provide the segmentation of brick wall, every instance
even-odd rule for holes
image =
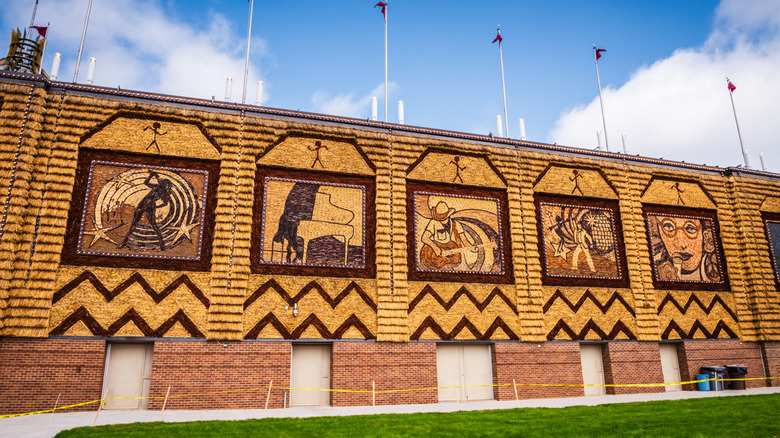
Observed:
[[[763,353],[766,369],[767,377],[777,377],[767,381],[769,386],[773,386],[775,387],[780,386],[780,342],[772,342],[768,341],[763,343]]]
[[[100,340],[29,339],[4,338],[0,340],[0,414],[22,413],[53,408],[59,393],[60,397],[58,405],[62,406],[100,399],[101,395],[105,357],[105,342]],[[81,411],[98,409],[96,403],[71,409]]]
[[[605,381],[606,384],[651,384],[664,382],[659,347],[658,343],[648,342],[611,342],[604,345],[602,349]],[[605,389],[607,394],[619,394],[642,393],[665,392],[664,386],[652,387],[609,387]]]
[[[155,341],[150,390],[150,397],[164,397],[168,386],[172,386],[170,395],[222,392],[217,394],[170,398],[165,409],[255,409],[264,408],[269,380],[273,380],[273,386],[289,387],[291,348],[290,342],[252,342],[230,343],[208,342],[173,342]],[[272,390],[269,408],[283,408],[284,390]],[[163,399],[151,399],[148,406],[150,410],[161,409]],[[256,390],[228,392],[248,388],[257,388]]]
[[[760,344],[754,343],[743,343],[738,340],[693,340],[682,342],[678,349],[678,357],[681,364],[680,369],[683,381],[694,380],[701,366],[721,366],[735,364],[742,364],[748,366],[747,378],[756,378],[765,377],[761,357]],[[750,380],[745,383],[748,388],[762,387],[766,386],[765,380]],[[694,385],[684,385],[685,390],[694,390]]]
[[[403,389],[433,387],[437,387],[436,364],[436,343],[423,342],[399,344],[392,343],[356,342],[335,342],[332,349],[332,365],[331,384],[333,389],[372,390],[372,381],[376,381],[376,390]],[[437,390],[427,390],[382,394],[376,394],[376,405],[436,403],[438,398]],[[372,404],[371,393],[347,393],[333,392],[331,399],[332,406],[364,406]]]
[[[584,382],[582,376],[579,344],[575,342],[529,343],[500,342],[494,344],[493,365],[494,383],[498,385],[509,384],[505,386],[498,386],[496,392],[497,400],[511,400],[515,398],[514,390],[511,384],[515,378],[519,398],[541,398],[583,396],[583,390],[581,386],[562,386],[558,387],[530,386],[534,384],[563,384],[580,385]]]

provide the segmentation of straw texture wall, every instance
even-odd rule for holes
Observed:
[[[762,213],[780,213],[778,178],[641,163],[616,155],[610,160],[567,151],[560,153],[522,142],[506,148],[493,141],[394,132],[382,124],[328,123],[291,115],[276,118],[233,106],[197,104],[176,106],[118,92],[110,99],[98,89],[47,89],[43,83],[0,81],[0,294],[0,335],[39,338],[52,335],[186,337],[230,340],[274,338],[297,339],[373,339],[390,343],[414,340],[639,340],[727,338],[755,341],[780,340],[780,300]],[[73,217],[85,207],[72,192],[79,187],[79,152],[88,150],[130,160],[138,168],[153,168],[155,162],[214,163],[214,189],[201,200],[209,215],[194,230],[205,239],[194,264],[166,256],[165,245],[100,259],[67,257],[69,236],[83,232]],[[298,254],[298,235],[279,240],[276,259],[265,257],[264,231],[275,232],[280,214],[293,214],[299,195],[277,195],[274,213],[263,205],[267,178],[314,197],[312,186],[333,200],[353,190],[367,198],[349,223],[323,224],[316,238],[326,237],[308,261]],[[671,282],[663,276],[662,257],[652,251],[662,243],[650,216],[690,219],[703,231],[714,230],[709,277],[681,277]],[[606,249],[600,260],[593,246],[593,229],[559,221],[556,235],[541,225],[544,201],[564,211],[594,211],[612,218],[617,249]],[[469,260],[462,247],[454,249],[464,262],[447,261],[438,269],[424,252],[423,236],[451,217],[478,258]],[[370,236],[359,244],[332,230],[349,225]],[[548,237],[560,244],[558,254],[550,259]],[[454,210],[481,210],[468,219]],[[617,266],[608,277],[601,266]]]

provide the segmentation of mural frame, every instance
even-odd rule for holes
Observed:
[[[780,266],[778,266],[778,260],[780,260],[780,254],[774,254],[774,248],[767,224],[770,222],[780,224],[780,213],[761,212],[762,221],[765,234],[769,248],[770,262],[773,269],[775,286],[777,291],[780,291]],[[777,236],[779,240],[780,236]]]
[[[482,188],[467,186],[455,186],[447,184],[429,182],[407,181],[406,205],[407,213],[407,245],[408,279],[412,281],[425,281],[471,283],[514,284],[514,271],[509,224],[508,200],[506,191],[502,189]],[[503,273],[496,274],[486,273],[473,273],[457,271],[432,272],[418,269],[416,255],[415,216],[415,196],[417,192],[428,193],[434,193],[438,195],[467,198],[472,197],[495,200],[499,211],[498,220],[503,268]],[[453,280],[453,276],[457,276],[457,280]]]
[[[677,206],[644,204],[642,210],[643,219],[646,232],[647,253],[651,264],[650,268],[652,273],[653,285],[656,290],[682,290],[705,291],[730,291],[730,286],[727,267],[727,261],[724,255],[720,229],[716,211],[712,210]],[[704,218],[712,221],[715,245],[715,253],[720,268],[721,282],[666,281],[659,280],[655,265],[652,264],[653,254],[650,231],[648,224],[648,214],[659,215],[690,216]]]
[[[351,175],[265,166],[258,166],[256,172],[250,262],[251,272],[255,274],[270,274],[341,277],[354,278],[376,278],[375,248],[376,220],[375,199],[376,195],[375,178],[366,176]],[[267,263],[261,262],[261,255],[263,243],[265,181],[266,177],[271,178],[338,185],[359,186],[363,188],[365,196],[363,217],[364,225],[363,229],[364,237],[364,266],[360,268],[291,264],[283,263]]]
[[[99,149],[79,148],[76,173],[61,258],[62,265],[116,267],[121,260],[121,268],[134,268],[164,270],[195,271],[209,271],[211,263],[213,233],[215,222],[216,193],[219,179],[220,167],[218,161],[189,158],[182,158],[160,155],[148,155]],[[78,252],[82,219],[83,219],[92,162],[104,162],[136,166],[169,167],[206,172],[208,176],[205,199],[203,203],[203,214],[202,229],[200,233],[200,254],[197,260],[178,259],[165,257],[148,257],[128,255],[108,255],[82,254]]]
[[[542,284],[552,286],[582,286],[620,288],[629,288],[629,283],[627,263],[623,238],[623,230],[618,201],[592,198],[538,193],[534,197],[535,216],[537,228],[537,248],[539,252]],[[541,204],[545,203],[570,206],[587,207],[609,210],[613,217],[615,254],[617,274],[617,278],[599,277],[583,277],[556,275],[549,275],[548,270],[548,265],[545,248],[545,242],[543,232],[543,222],[541,218]]]

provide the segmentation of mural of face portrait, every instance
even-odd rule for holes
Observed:
[[[713,221],[705,217],[688,216],[665,214],[647,214],[647,221],[651,250],[657,281],[681,281],[688,282],[713,283],[721,282],[721,270],[718,260]]]

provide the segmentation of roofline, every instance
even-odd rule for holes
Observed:
[[[752,169],[746,169],[741,166],[720,167],[687,163],[641,156],[599,151],[560,145],[534,142],[453,131],[441,130],[408,125],[366,120],[315,113],[288,110],[259,106],[136,91],[64,82],[54,81],[43,75],[20,72],[0,71],[0,78],[10,79],[16,82],[37,82],[50,89],[68,90],[79,94],[121,98],[145,101],[157,101],[177,105],[214,109],[220,111],[233,111],[259,114],[273,118],[323,122],[348,127],[357,127],[378,131],[397,132],[417,136],[470,141],[496,146],[501,146],[533,151],[553,152],[558,154],[595,157],[611,161],[621,161],[727,175],[740,174],[780,180],[780,174]]]

